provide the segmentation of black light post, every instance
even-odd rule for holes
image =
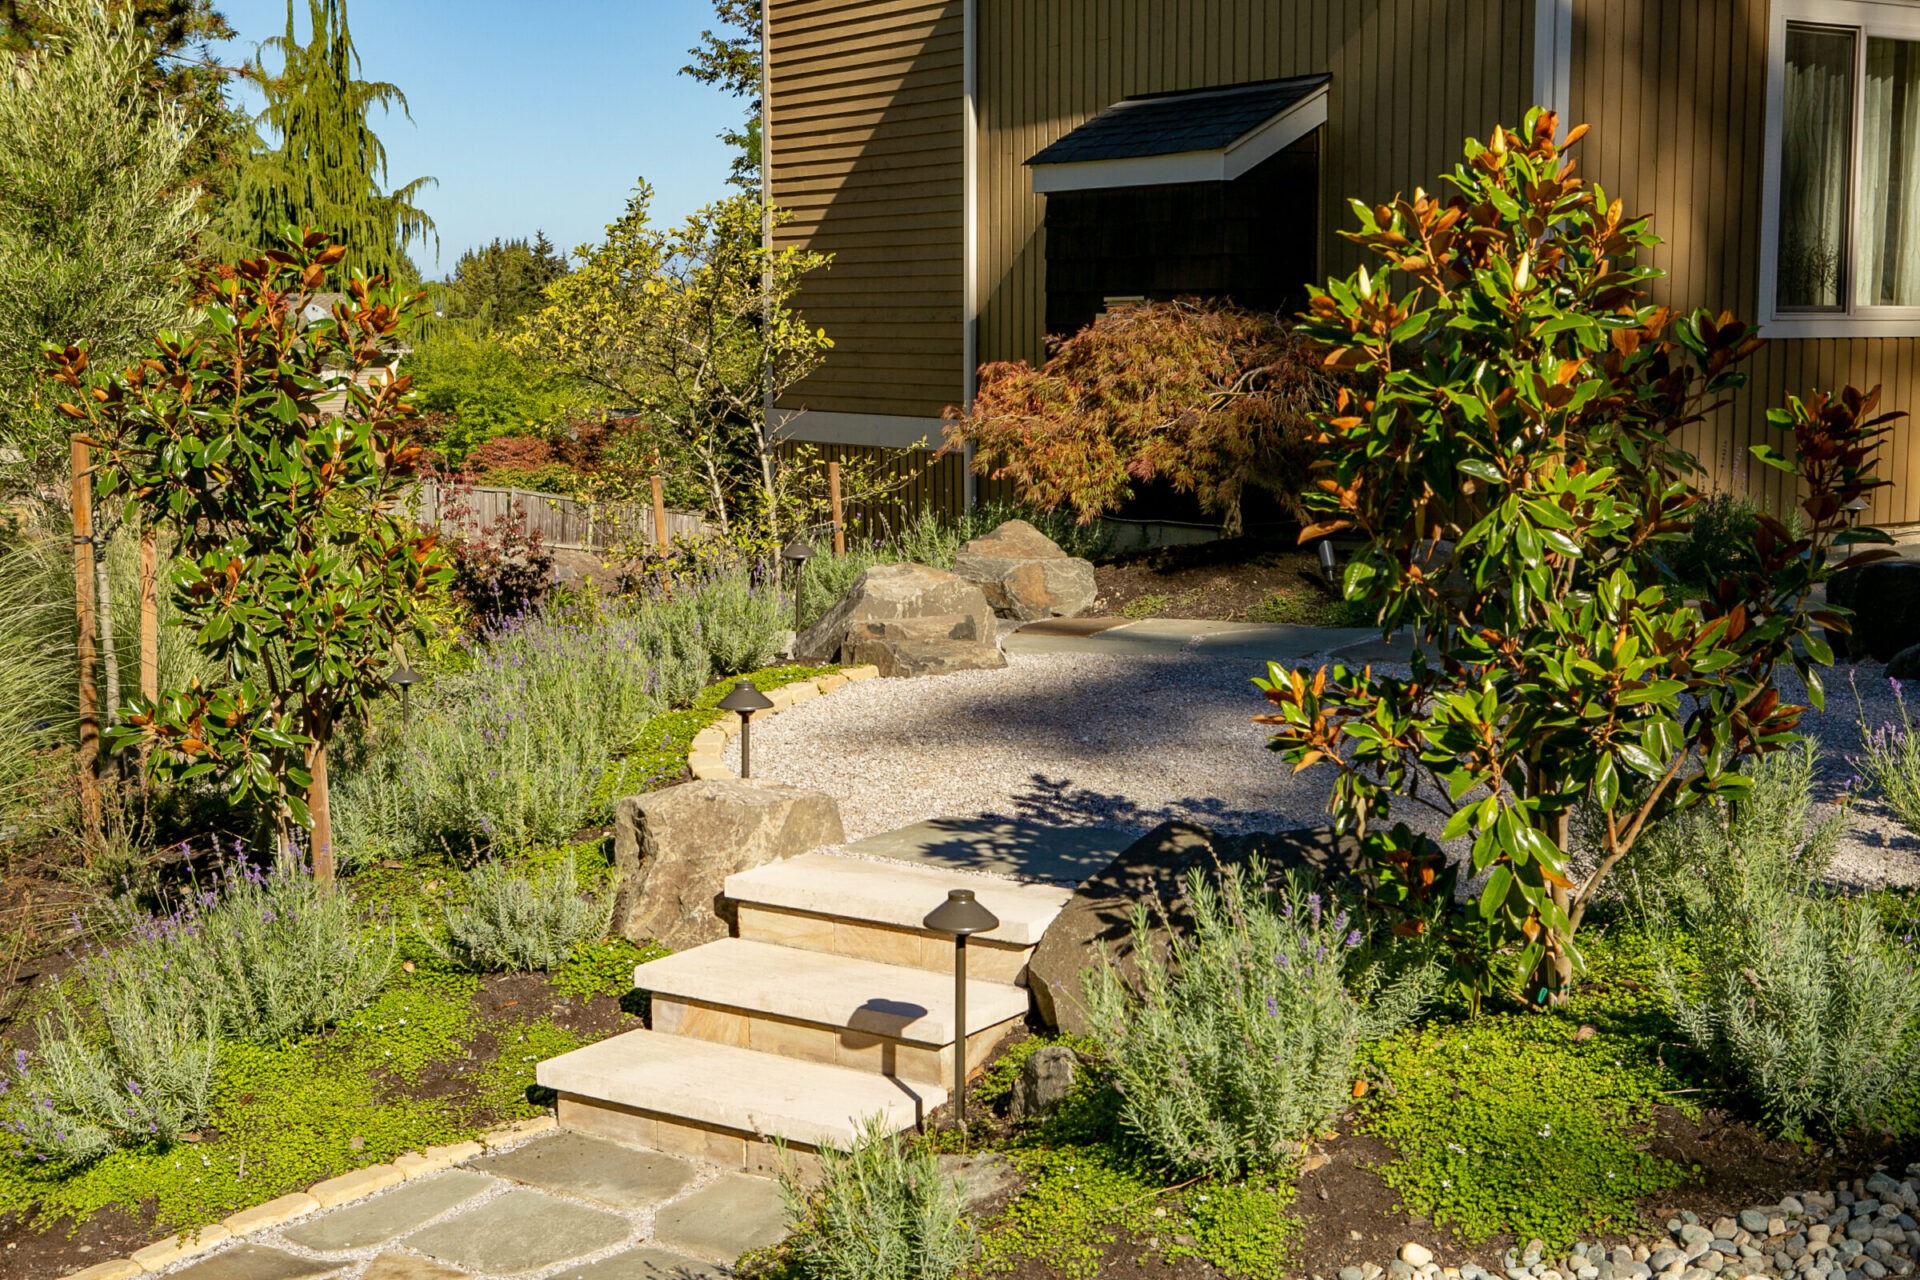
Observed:
[[[968,939],[972,934],[990,931],[1000,923],[997,917],[976,899],[974,891],[969,889],[950,890],[947,901],[926,916],[922,925],[932,931],[952,934],[955,939],[954,1058],[952,1097],[957,1125],[965,1134],[965,1088],[968,1054],[966,1007],[966,960]]]
[[[410,719],[410,701],[409,696],[410,688],[419,681],[418,675],[405,664],[403,659],[397,668],[388,678],[389,683],[399,688],[400,692],[404,723]]]
[[[740,717],[741,765],[740,776],[744,779],[750,777],[750,719],[753,713],[772,707],[773,703],[752,684],[751,679],[739,679],[734,688],[717,704],[721,709],[737,713]]]
[[[797,538],[784,548],[781,554],[781,559],[791,565],[794,573],[795,607],[795,626],[796,638],[802,627],[804,592],[804,567],[806,562],[816,554],[814,548],[803,539]]]

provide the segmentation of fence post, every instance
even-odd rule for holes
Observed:
[[[660,477],[656,474],[651,477],[651,489],[653,508],[653,519],[656,545],[658,549],[664,552],[668,547],[663,487]]]
[[[97,845],[101,829],[101,801],[97,772],[100,742],[95,647],[95,580],[91,482],[89,446],[83,437],[75,433],[70,443],[72,523],[77,622],[79,748],[76,768],[84,822],[89,839]]]
[[[844,556],[846,551],[841,489],[841,470],[839,461],[829,461],[828,466],[828,480],[833,536],[833,548],[836,556]]]

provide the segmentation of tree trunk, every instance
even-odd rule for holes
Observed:
[[[1243,514],[1240,494],[1236,492],[1230,501],[1223,516],[1221,536],[1223,540],[1241,537],[1244,532]]]
[[[311,778],[307,800],[312,825],[311,838],[313,877],[322,885],[331,885],[335,878],[335,864],[327,771],[327,746],[331,725],[324,711],[310,716],[308,733],[314,740],[308,754],[308,767]]]

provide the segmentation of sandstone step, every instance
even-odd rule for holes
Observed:
[[[878,1115],[895,1131],[913,1128],[947,1099],[947,1091],[935,1084],[913,1084],[868,1072],[784,1058],[736,1047],[642,1030],[622,1034],[537,1064],[536,1081],[558,1093],[561,1125],[615,1141],[706,1159],[730,1167],[772,1171],[778,1166],[770,1139],[778,1137],[806,1152],[825,1144],[850,1146],[868,1118]]]
[[[995,930],[974,937],[970,944],[969,976],[1001,982],[1021,982],[1030,952],[1072,894],[1070,889],[981,876],[956,875],[935,869],[815,852],[729,876],[723,891],[736,904],[739,937],[941,972],[952,972],[952,937],[921,929],[921,920],[955,888],[969,888],[1002,922]]]

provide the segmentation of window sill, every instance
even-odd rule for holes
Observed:
[[[1778,316],[1761,321],[1761,337],[1769,339],[1826,339],[1920,337],[1920,315],[1888,317],[1838,316],[1799,316]]]

